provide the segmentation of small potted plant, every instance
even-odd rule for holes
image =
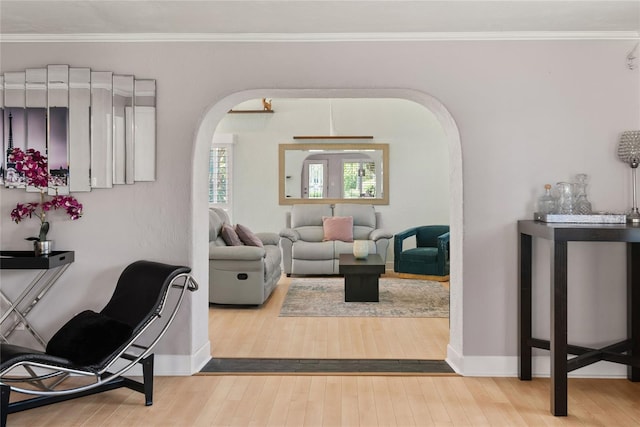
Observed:
[[[15,162],[17,171],[24,174],[27,185],[40,189],[40,202],[18,203],[11,213],[11,219],[17,223],[25,219],[34,216],[40,219],[40,227],[38,236],[33,236],[25,239],[34,242],[34,249],[36,256],[47,255],[52,251],[52,242],[46,238],[51,226],[46,217],[49,211],[64,209],[72,220],[78,220],[82,215],[82,206],[75,197],[68,195],[57,195],[49,196],[48,191],[50,179],[47,166],[47,158],[38,151],[28,148],[26,152],[19,148],[13,148],[8,157],[8,161]]]

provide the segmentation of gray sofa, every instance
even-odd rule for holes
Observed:
[[[271,294],[281,277],[281,253],[278,243],[278,233],[255,233],[265,247],[249,246],[227,246],[221,235],[221,230],[224,223],[230,224],[227,212],[217,208],[210,208],[209,213],[209,302],[220,304],[255,305],[263,304]]]
[[[336,240],[323,241],[324,234],[322,216],[353,216],[353,240],[367,240],[369,254],[379,254],[385,263],[390,240],[393,234],[380,228],[380,214],[376,212],[373,205],[338,203],[333,206],[329,204],[294,204],[291,211],[286,213],[286,228],[280,232],[280,246],[282,250],[283,266],[286,275],[332,275],[339,274],[339,254],[344,253],[353,253],[353,243]]]

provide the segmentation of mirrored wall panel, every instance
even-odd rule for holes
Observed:
[[[136,80],[134,92],[135,100],[134,115],[135,119],[134,146],[134,159],[135,181],[154,181],[156,174],[156,158],[155,154],[156,124],[156,85],[155,80]]]
[[[155,79],[137,79],[132,75],[118,75],[108,71],[93,71],[88,68],[71,68],[67,65],[49,65],[16,72],[7,72],[0,76],[0,138],[3,153],[0,157],[0,184],[12,188],[26,188],[26,180],[8,155],[16,148],[23,150],[33,149],[46,155],[48,160],[50,194],[89,191],[93,188],[110,188],[118,184],[132,184],[136,181],[154,181],[156,153],[156,90]],[[26,191],[41,191],[37,187]]]
[[[90,105],[91,101],[90,84],[90,68],[70,68],[69,73],[69,191],[74,192],[90,191]]]
[[[26,75],[24,71],[22,72],[10,72],[4,74],[4,126],[5,130],[4,139],[4,151],[5,163],[3,172],[5,185],[12,188],[25,188],[26,184],[24,174],[20,172],[16,169],[16,164],[8,158],[7,154],[16,147],[26,151],[26,102],[25,85]]]
[[[47,97],[47,68],[41,68],[39,69],[27,69],[25,73],[26,77],[26,95],[25,99],[26,111],[26,127],[27,149],[33,149],[42,153],[45,153],[47,149],[47,108],[48,104]],[[40,191],[35,187],[27,187],[27,191]]]

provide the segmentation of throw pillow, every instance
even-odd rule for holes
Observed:
[[[97,364],[120,347],[132,335],[132,326],[91,310],[86,310],[76,315],[63,326],[51,339],[48,343],[46,349],[47,354],[65,358],[79,365],[90,365]]]
[[[251,246],[264,247],[262,242],[249,228],[245,226],[240,224],[236,224],[235,230],[241,241],[246,245]]]
[[[349,216],[344,217],[336,216],[330,217],[322,216],[324,236],[323,241],[338,240],[345,242],[353,242],[353,217]]]
[[[225,242],[228,246],[241,246],[242,242],[239,237],[234,228],[229,224],[225,223],[222,227],[221,232],[222,237]]]

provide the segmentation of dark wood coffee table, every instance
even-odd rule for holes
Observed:
[[[353,254],[340,254],[339,259],[339,273],[344,275],[345,281],[345,302],[379,302],[379,276],[385,272],[385,264],[379,254],[371,254],[365,259],[356,259]]]

